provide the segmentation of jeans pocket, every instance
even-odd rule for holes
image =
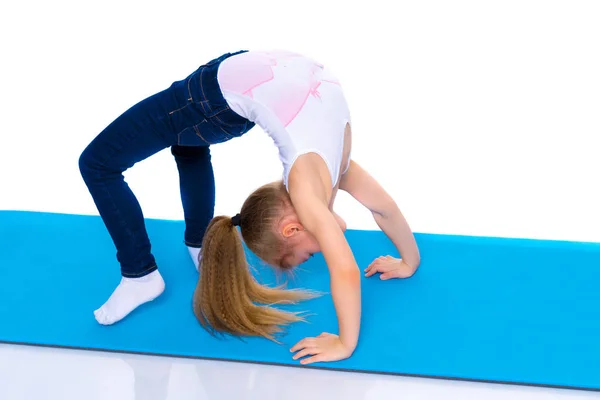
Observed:
[[[226,140],[228,140],[241,137],[247,132],[255,125],[253,122],[248,121],[244,122],[246,123],[233,125],[234,124],[224,124],[222,120],[218,118],[218,124],[220,128],[221,134]]]

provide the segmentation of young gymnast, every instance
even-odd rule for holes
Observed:
[[[156,298],[163,292],[165,285],[152,254],[140,205],[121,174],[136,163],[170,146],[178,168],[185,223],[185,242],[200,274],[194,297],[194,313],[204,328],[239,335],[258,335],[271,339],[286,324],[301,320],[299,316],[268,306],[276,303],[293,302],[312,297],[310,292],[263,287],[255,281],[249,271],[238,230],[249,249],[271,266],[288,269],[303,263],[314,253],[322,252],[330,271],[332,296],[338,318],[339,334],[326,333],[300,341],[291,350],[303,364],[339,360],[351,356],[357,344],[360,325],[360,271],[344,236],[345,222],[332,210],[338,189],[346,191],[371,211],[378,225],[396,246],[402,258],[379,257],[365,269],[366,277],[380,272],[382,279],[410,277],[418,267],[420,258],[413,234],[395,202],[376,181],[351,158],[351,126],[348,108],[339,82],[325,67],[304,56],[287,52],[240,51],[223,55],[203,65],[185,79],[173,83],[171,87],[140,102],[121,115],[93,140],[80,157],[81,173],[116,247],[123,279],[108,299],[94,314],[100,324],[110,325],[122,319],[139,306]],[[260,126],[273,140],[283,166],[283,180],[264,185],[251,194],[235,217],[214,216],[215,185],[209,147],[241,136],[256,125]]]

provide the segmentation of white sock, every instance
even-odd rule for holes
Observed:
[[[138,278],[130,278],[122,277],[121,281],[105,304],[94,312],[97,322],[103,325],[110,325],[122,319],[139,306],[156,298],[164,291],[165,285],[164,281],[158,270],[155,271],[145,276]]]
[[[197,270],[199,270],[199,262],[202,256],[200,252],[201,250],[201,248],[196,248],[187,246],[191,257]]]

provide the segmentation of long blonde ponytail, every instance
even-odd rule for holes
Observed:
[[[211,221],[204,237],[202,247],[202,257],[200,263],[200,277],[193,297],[193,310],[200,323],[213,334],[219,332],[245,336],[261,336],[276,342],[275,335],[283,331],[283,326],[305,320],[298,314],[277,309],[271,306],[278,304],[291,304],[314,297],[310,292],[298,290],[285,290],[280,287],[272,288],[261,285],[254,278],[250,272],[241,239],[230,217],[218,216]]]

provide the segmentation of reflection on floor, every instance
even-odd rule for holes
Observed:
[[[600,399],[600,393],[440,380],[326,371],[302,368],[278,367],[249,364],[97,352],[8,345],[0,344],[0,400],[28,400],[32,399],[59,400],[101,399],[120,400],[200,400],[204,399],[247,400],[288,400],[297,399],[324,400],[341,399],[345,400],[430,399],[486,399],[561,400]]]

